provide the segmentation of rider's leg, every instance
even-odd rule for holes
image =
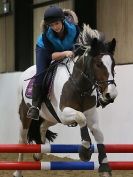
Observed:
[[[45,71],[46,69],[49,65],[51,61],[51,59],[48,55],[47,51],[43,48],[41,48],[37,46],[36,49],[36,74],[35,81],[33,85],[32,98],[32,105],[29,109],[28,114],[27,112],[27,117],[30,118],[37,120],[39,119],[39,109],[41,108],[42,100],[42,95],[43,97],[44,93],[42,93],[42,83],[45,75]]]
[[[37,120],[39,119],[39,111],[41,107],[42,99],[42,85],[40,84],[35,84],[34,82],[32,93],[32,105],[29,109],[27,115],[27,117],[32,119]]]

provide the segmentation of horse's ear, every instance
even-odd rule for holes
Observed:
[[[98,41],[98,39],[97,38],[93,38],[92,40],[91,47],[92,47],[96,48]]]
[[[94,56],[97,52],[97,50],[98,46],[97,48],[98,44],[98,39],[97,38],[93,38],[91,44],[91,55]]]
[[[111,42],[108,43],[108,52],[112,54],[113,55],[115,50],[116,44],[116,39],[114,37]]]

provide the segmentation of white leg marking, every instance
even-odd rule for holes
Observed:
[[[93,107],[93,108],[85,112],[85,114],[87,121],[87,125],[91,132],[92,132],[95,139],[97,143],[102,144],[104,140],[103,134],[100,129],[99,126],[98,118],[98,114],[96,108],[97,107]]]
[[[68,107],[64,108],[64,109],[62,113],[61,120],[63,124],[67,125],[73,123],[75,121],[79,124],[80,128],[84,127],[86,124],[86,118],[83,113],[69,107]]]

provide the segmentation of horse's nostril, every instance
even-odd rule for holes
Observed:
[[[109,92],[108,94],[107,92],[105,96],[107,99],[111,99]]]

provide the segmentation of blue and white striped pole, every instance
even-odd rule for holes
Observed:
[[[41,145],[41,152],[44,153],[78,153],[78,151],[81,145],[77,144],[71,145],[73,144],[67,144],[69,145],[65,144],[47,144],[45,145]],[[98,152],[97,145],[94,144],[92,145],[91,146],[92,153],[96,153]]]
[[[98,169],[99,165],[98,163],[94,162],[60,162],[56,161],[58,162],[51,162],[50,166],[50,170],[93,170]],[[43,168],[43,163],[42,166]]]

